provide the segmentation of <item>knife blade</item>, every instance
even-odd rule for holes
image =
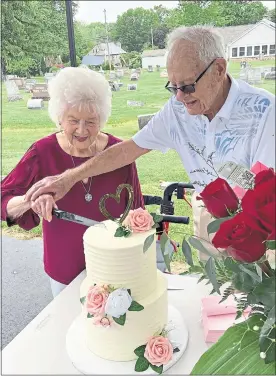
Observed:
[[[65,211],[58,209],[53,209],[53,210],[52,214],[56,216],[59,220],[60,219],[76,223],[81,224],[88,227],[92,226],[97,225],[100,227],[102,227],[106,228],[105,224],[101,222],[97,221],[81,216]]]

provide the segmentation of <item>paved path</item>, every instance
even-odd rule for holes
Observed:
[[[44,273],[43,262],[42,240],[37,238],[29,240],[20,240],[7,236],[2,235],[2,240],[2,333],[2,349],[52,300],[52,296],[48,276]]]

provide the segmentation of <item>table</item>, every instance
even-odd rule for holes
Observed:
[[[80,375],[80,372],[74,368],[67,354],[65,344],[66,334],[72,322],[81,312],[81,306],[79,300],[79,295],[80,285],[85,276],[85,272],[83,272],[69,285],[42,311],[6,346],[2,352],[2,375],[40,375],[44,374],[51,375]],[[208,348],[208,344],[205,343],[201,323],[201,298],[210,294],[210,287],[198,282],[197,278],[185,276],[179,278],[185,278],[185,285],[184,290],[168,290],[169,303],[177,308],[182,314],[189,331],[189,342],[187,348],[182,357],[173,367],[166,372],[168,374],[189,374],[197,361],[200,357]]]

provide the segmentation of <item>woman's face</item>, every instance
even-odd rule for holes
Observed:
[[[100,128],[100,120],[98,115],[96,111],[79,110],[75,108],[70,108],[65,113],[61,122],[61,127],[67,137],[69,142],[77,149],[83,151],[89,148],[90,145],[93,144],[99,132]]]

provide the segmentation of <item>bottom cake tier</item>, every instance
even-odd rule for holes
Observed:
[[[83,310],[83,316],[86,321],[87,333],[87,346],[93,353],[100,357],[108,360],[121,361],[129,361],[137,358],[133,351],[138,347],[145,344],[150,337],[160,332],[167,324],[168,314],[167,280],[161,272],[157,272],[157,287],[155,291],[145,299],[138,301],[145,308],[140,311],[128,311],[126,315],[126,320],[124,325],[122,326],[114,322],[109,327],[105,328],[94,324],[94,319],[88,318],[85,304]],[[81,286],[81,297],[86,295],[91,283],[86,277]]]

